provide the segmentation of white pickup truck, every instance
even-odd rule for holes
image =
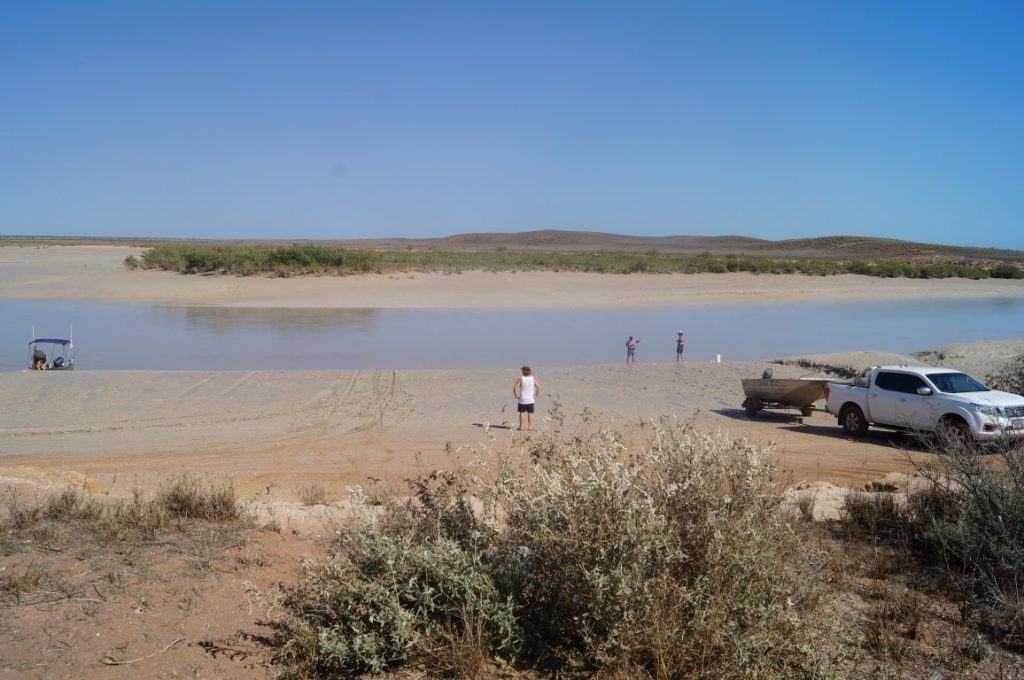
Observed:
[[[1024,436],[1024,397],[1006,392],[991,390],[967,374],[950,369],[926,367],[882,366],[867,368],[849,384],[829,383],[825,388],[827,410],[838,417],[839,425],[850,435],[864,434],[870,425],[921,432],[945,431],[949,434],[987,441],[1009,436]]]

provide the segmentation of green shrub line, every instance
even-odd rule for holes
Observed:
[[[843,262],[809,259],[785,260],[712,255],[708,252],[693,256],[672,255],[651,251],[643,254],[617,251],[580,252],[519,252],[500,247],[492,251],[396,250],[357,249],[311,244],[293,244],[288,246],[158,245],[146,250],[140,258],[128,256],[124,263],[127,269],[155,269],[190,274],[226,274],[240,276],[266,275],[283,276],[410,272],[438,272],[533,270],[585,272],[617,274],[644,273],[715,273],[738,272],[824,276],[848,273],[890,278],[1024,278],[1024,269],[1014,264],[1002,263],[989,266],[966,262],[946,263],[880,262],[853,261]]]

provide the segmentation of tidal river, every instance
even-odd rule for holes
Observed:
[[[947,343],[1024,337],[1024,299],[882,301],[595,310],[378,309],[367,310],[183,307],[63,300],[0,300],[0,371],[22,370],[28,363],[27,345],[34,329],[37,337],[67,337],[73,329],[77,369],[160,369],[193,370],[229,369],[480,368],[512,367],[527,363],[543,366],[589,365],[624,361],[624,343],[630,334],[641,339],[638,355],[640,362],[674,362],[676,332],[683,329],[687,339],[685,361],[709,361],[720,354],[723,361],[750,361],[800,354],[856,350],[875,350],[908,353]]]

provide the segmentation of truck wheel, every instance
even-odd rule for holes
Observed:
[[[857,406],[852,404],[847,404],[841,408],[838,418],[840,426],[849,434],[856,436],[862,435],[868,431],[868,424],[861,409]]]
[[[936,432],[940,446],[946,446],[960,448],[968,446],[971,442],[971,434],[969,426],[961,418],[954,416],[945,416],[938,424]]]

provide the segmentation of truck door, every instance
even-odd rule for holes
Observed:
[[[897,414],[897,404],[900,397],[905,396],[900,390],[901,374],[887,371],[879,371],[876,375],[873,383],[868,390],[868,407],[870,412],[869,419],[878,424],[898,425]]]
[[[898,425],[919,431],[934,429],[937,420],[937,402],[933,395],[917,395],[917,390],[922,387],[931,387],[920,376],[909,374],[902,374],[900,380],[903,393],[897,401],[897,411]]]

